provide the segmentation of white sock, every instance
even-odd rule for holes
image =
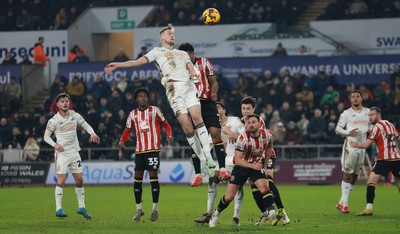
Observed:
[[[63,188],[61,187],[56,186],[55,189],[55,195],[56,207],[56,211],[57,211],[62,208],[63,191]]]
[[[211,151],[209,139],[209,135],[207,130],[205,126],[201,126],[203,127],[197,128],[197,130],[198,136],[202,146],[207,160],[213,162],[213,160],[210,151]]]
[[[78,203],[78,207],[81,208],[85,207],[85,198],[84,187],[75,187],[75,192],[77,197]]]
[[[142,207],[142,203],[138,203],[140,204],[136,204],[137,211],[138,210],[140,209],[141,211]]]
[[[199,140],[196,135],[192,137],[186,137],[187,140],[189,144],[195,153],[198,158],[199,158],[201,162],[202,160],[204,163],[205,159],[201,149],[201,145]]]
[[[152,210],[154,211],[158,211],[158,203],[153,203],[153,207]]]
[[[348,206],[348,201],[350,193],[350,188],[351,184],[346,182],[342,181],[341,185],[342,193],[341,200],[340,198],[340,203],[344,206]]]
[[[371,203],[367,203],[366,209],[373,209],[373,204]]]
[[[234,213],[233,217],[235,217],[239,219],[240,215],[240,209],[241,209],[244,196],[244,192],[243,187],[239,187],[239,188],[234,198],[235,203],[234,206]]]
[[[212,184],[208,186],[208,193],[207,208],[207,212],[208,214],[212,214],[213,209],[214,211],[215,202],[217,195],[218,191],[217,189],[217,185],[216,183],[212,183]]]

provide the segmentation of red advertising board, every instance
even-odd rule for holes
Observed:
[[[326,184],[339,183],[341,179],[341,166],[340,159],[335,160],[285,160],[278,161],[276,168],[276,172],[274,178],[278,183],[291,183],[322,184]]]

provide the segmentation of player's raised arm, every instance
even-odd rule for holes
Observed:
[[[104,72],[107,73],[109,73],[118,68],[122,68],[135,67],[141,66],[148,63],[148,61],[146,57],[144,56],[136,60],[131,60],[124,62],[116,62],[110,63],[104,68]]]

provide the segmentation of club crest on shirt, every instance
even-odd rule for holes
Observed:
[[[148,120],[140,120],[139,123],[139,127],[141,132],[148,132],[150,127],[149,126]]]

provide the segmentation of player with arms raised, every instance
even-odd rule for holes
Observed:
[[[56,211],[56,217],[68,217],[62,208],[63,189],[66,179],[67,167],[73,175],[75,182],[75,190],[78,202],[78,206],[77,213],[82,215],[88,219],[92,219],[85,207],[85,197],[82,173],[83,175],[83,170],[82,161],[79,153],[80,148],[77,136],[77,126],[79,125],[91,135],[89,141],[99,143],[100,139],[95,133],[92,127],[83,119],[81,115],[72,110],[69,110],[70,96],[65,93],[61,93],[55,98],[59,111],[48,121],[44,137],[44,141],[55,148],[55,161],[57,177],[57,184],[55,189]],[[51,137],[54,132],[57,141],[55,143]]]

